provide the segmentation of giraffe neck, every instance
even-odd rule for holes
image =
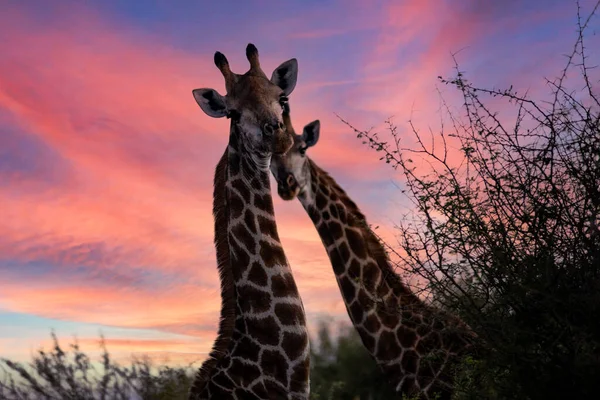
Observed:
[[[269,398],[274,395],[283,399],[309,399],[309,345],[304,310],[291,270],[280,242],[275,221],[273,205],[270,189],[269,160],[258,160],[245,151],[236,131],[233,127],[229,144],[216,169],[213,210],[215,217],[215,241],[221,282],[222,306],[219,334],[210,357],[201,368],[191,393],[193,398]]]
[[[297,196],[316,227],[330,259],[340,290],[352,323],[357,330],[365,347],[377,362],[397,392],[409,394],[420,392],[427,400],[435,391],[445,399],[448,395],[447,362],[468,345],[453,327],[462,328],[462,321],[443,314],[422,302],[402,281],[394,271],[385,250],[376,236],[369,228],[365,217],[356,205],[330,176],[309,159],[306,166],[310,178],[306,188]],[[426,357],[436,351],[436,357]]]

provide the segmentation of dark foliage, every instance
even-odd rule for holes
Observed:
[[[165,366],[154,367],[149,359],[134,359],[129,367],[124,367],[113,362],[104,344],[104,340],[100,341],[103,352],[100,363],[93,363],[87,355],[81,351],[77,342],[72,343],[66,352],[60,345],[55,335],[52,334],[54,345],[50,353],[40,349],[31,362],[25,365],[5,359],[0,359],[0,366],[3,370],[3,375],[0,381],[0,400],[71,400],[112,399],[169,400],[186,399],[191,382],[193,372],[193,368],[173,368]]]
[[[321,322],[319,327],[317,340],[312,340],[311,357],[311,399],[318,400],[380,400],[397,398],[375,362],[364,347],[355,329],[350,326],[341,326],[337,338],[332,338],[329,324]]]

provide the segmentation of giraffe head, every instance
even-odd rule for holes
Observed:
[[[214,56],[214,62],[225,78],[226,93],[224,97],[214,89],[204,88],[192,90],[194,97],[201,108],[207,115],[216,118],[226,117],[232,119],[232,130],[238,132],[249,151],[258,155],[266,156],[285,153],[289,149],[293,142],[292,138],[285,128],[282,117],[283,107],[287,102],[287,98],[296,86],[298,68],[296,59],[291,59],[283,63],[274,70],[269,80],[260,66],[257,48],[252,44],[247,44],[246,55],[250,64],[250,70],[241,76],[231,71],[227,58],[221,52],[216,52]]]
[[[306,153],[307,149],[313,146],[318,142],[320,131],[320,121],[316,120],[306,125],[303,129],[303,133],[297,136],[292,126],[289,113],[289,104],[284,105],[285,110],[283,117],[286,128],[293,139],[293,144],[289,151],[284,154],[274,155],[271,161],[271,170],[277,182],[279,196],[285,200],[291,200],[308,189],[311,183],[308,160]]]

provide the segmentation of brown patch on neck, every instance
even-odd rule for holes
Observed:
[[[226,150],[216,167],[214,179],[213,204],[214,228],[215,232],[214,241],[216,248],[217,264],[221,286],[221,293],[222,303],[218,335],[208,358],[202,365],[197,372],[190,390],[191,397],[198,396],[202,393],[206,385],[211,378],[214,370],[218,363],[227,353],[233,335],[236,313],[236,303],[233,273],[230,258],[227,227],[229,219],[229,215],[226,194],[226,184],[228,169],[228,151]]]

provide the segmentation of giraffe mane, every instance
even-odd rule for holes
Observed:
[[[385,278],[389,284],[393,286],[396,290],[400,290],[403,295],[402,300],[413,302],[419,307],[428,308],[436,317],[440,317],[459,326],[464,330],[464,334],[472,339],[477,336],[470,326],[457,315],[452,313],[447,310],[429,304],[420,299],[402,280],[400,276],[396,273],[390,263],[389,257],[380,239],[370,228],[365,219],[359,220],[364,226],[361,228],[367,243],[367,251],[373,258],[381,269],[386,274]],[[351,218],[357,218],[354,214]]]
[[[385,279],[391,284],[400,288],[404,291],[406,296],[413,297],[415,300],[420,301],[402,281],[390,264],[389,256],[380,240],[368,225],[366,219],[359,222],[365,225],[361,228],[367,244],[367,251],[376,262],[380,268],[385,274]],[[352,218],[356,218],[353,214]]]
[[[213,200],[213,211],[215,230],[214,242],[216,249],[217,268],[219,273],[222,302],[218,334],[208,357],[197,371],[189,393],[200,394],[209,380],[213,371],[219,362],[227,353],[233,334],[236,315],[236,304],[234,280],[230,257],[227,230],[217,228],[228,225],[229,213],[225,195],[226,191],[227,166],[228,151],[227,149],[215,169]]]

